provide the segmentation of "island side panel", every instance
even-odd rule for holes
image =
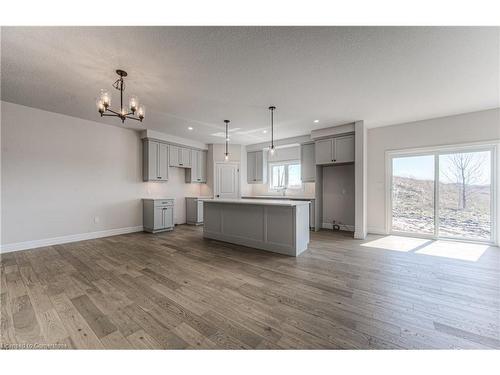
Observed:
[[[270,245],[284,250],[293,249],[295,245],[295,228],[294,211],[297,207],[275,206],[267,206],[265,211],[266,215],[265,221],[266,225],[266,233],[267,235],[265,241]]]
[[[296,255],[298,255],[304,251],[307,250],[310,239],[310,213],[308,205],[302,205],[296,207],[295,214],[295,225],[296,223],[295,232],[295,245]]]

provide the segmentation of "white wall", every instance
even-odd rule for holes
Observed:
[[[200,186],[196,184],[184,184],[184,170],[170,167],[168,183],[143,183],[142,178],[142,148],[139,134],[135,131],[9,103],[1,101],[1,217],[1,244],[9,244],[107,230],[142,226],[142,197],[176,197],[175,223],[185,223],[185,196],[200,194]],[[95,222],[97,216],[100,222]]]
[[[475,142],[496,140],[500,140],[500,108],[490,110],[409,123],[385,127],[368,129],[368,231],[374,233],[385,233],[386,214],[385,209],[385,152],[389,150],[395,150]]]
[[[354,170],[354,164],[337,166],[327,166],[323,167],[323,198],[322,223],[331,225],[333,220],[349,227],[342,229],[354,230],[355,218],[355,188],[354,183],[355,179]]]

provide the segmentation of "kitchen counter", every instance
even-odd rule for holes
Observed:
[[[284,200],[299,200],[301,201],[306,200],[315,200],[315,197],[311,197],[293,196],[275,196],[265,195],[262,195],[258,196],[243,196],[242,199],[263,199]]]
[[[267,205],[282,206],[289,206],[308,205],[310,202],[298,200],[294,201],[295,200],[265,199],[230,199],[226,198],[222,199],[200,199],[203,201],[213,201],[221,203],[239,204],[248,205],[264,205],[269,206]]]
[[[203,234],[205,238],[218,240],[292,256],[297,256],[307,249],[309,241],[309,201],[304,201],[257,199],[207,199],[203,201],[204,221],[204,229]]]

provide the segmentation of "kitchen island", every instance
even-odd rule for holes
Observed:
[[[309,201],[303,201],[257,199],[205,199],[204,204],[204,237],[278,253],[293,256],[297,256],[307,249],[309,241]]]

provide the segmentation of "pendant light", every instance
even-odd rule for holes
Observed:
[[[228,125],[230,121],[231,120],[224,120],[225,124],[225,152],[224,156],[225,161],[228,161],[229,157],[228,146],[229,137],[228,136]]]
[[[277,108],[274,106],[270,106],[269,109],[271,112],[271,139],[270,154],[273,155],[275,150],[274,141],[274,123],[273,125],[274,117],[274,110]]]

